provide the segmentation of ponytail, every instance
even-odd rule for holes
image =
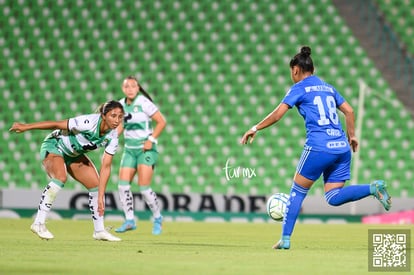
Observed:
[[[139,87],[139,91],[147,98],[152,102],[153,102],[152,98],[150,96],[144,89],[140,84]]]

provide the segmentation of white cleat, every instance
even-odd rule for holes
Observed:
[[[103,231],[95,232],[93,233],[93,237],[95,240],[110,241],[114,242],[121,241],[121,239],[115,236],[114,236],[107,231],[105,230]]]
[[[37,224],[33,223],[30,228],[32,232],[36,234],[42,239],[48,240],[54,238],[53,234],[46,228],[45,224]]]

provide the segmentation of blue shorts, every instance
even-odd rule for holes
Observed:
[[[316,151],[312,151],[307,148],[306,147],[303,151],[297,167],[297,172],[301,175],[311,180],[315,181],[323,174],[324,183],[331,182],[344,182],[350,179],[351,153],[349,150],[343,153],[335,154],[330,153],[326,152]]]

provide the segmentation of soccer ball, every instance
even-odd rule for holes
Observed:
[[[279,222],[283,221],[283,220],[287,206],[288,201],[290,196],[284,193],[276,193],[272,195],[271,195],[267,201],[266,205],[266,209],[269,216],[274,220]]]

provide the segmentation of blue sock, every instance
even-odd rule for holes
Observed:
[[[298,216],[300,212],[303,201],[305,198],[309,189],[310,188],[305,188],[299,185],[294,182],[291,189],[290,196],[283,223],[282,235],[282,239],[289,239],[292,233]]]
[[[340,188],[331,189],[331,190],[326,193],[325,194],[325,198],[328,203],[333,206],[338,206],[348,202],[359,200],[368,196],[372,194],[369,184],[366,184],[362,185],[352,185]]]

